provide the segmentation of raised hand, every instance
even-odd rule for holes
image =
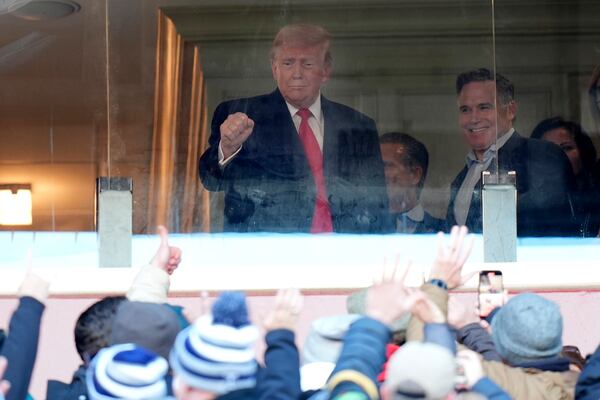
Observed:
[[[478,314],[476,304],[472,301],[468,306],[464,303],[453,297],[450,297],[448,301],[448,324],[457,329],[460,329],[469,324],[474,323],[480,323],[480,318]]]
[[[27,296],[32,297],[37,300],[41,303],[45,303],[48,297],[49,293],[49,282],[30,271],[28,271],[18,291],[19,297]]]
[[[254,121],[245,114],[240,112],[229,115],[225,121],[220,125],[220,144],[224,157],[227,158],[236,152],[252,133],[254,126]]]
[[[411,309],[412,314],[416,317],[420,319],[424,324],[435,323],[446,323],[446,317],[437,305],[426,296],[425,295],[418,298],[414,303]]]
[[[366,315],[383,323],[389,325],[400,318],[409,311],[417,300],[424,297],[423,293],[414,289],[407,288],[404,283],[409,268],[408,264],[401,273],[398,273],[398,267],[397,263],[390,268],[385,269],[380,275],[375,276],[374,283],[367,291],[365,313]]]
[[[484,375],[480,356],[475,352],[464,348],[457,353],[456,359],[461,377],[462,383],[467,388],[472,388]]]
[[[270,331],[278,329],[288,329],[293,331],[296,325],[300,313],[303,307],[303,297],[299,290],[294,288],[289,288],[287,289],[280,289],[277,293],[274,307],[264,320],[264,326],[267,331]]]
[[[151,261],[152,266],[162,269],[170,275],[178,266],[181,261],[181,249],[177,247],[168,245],[168,229],[160,224],[157,228],[157,232],[160,238],[160,245]]]
[[[454,226],[451,231],[448,245],[444,245],[444,233],[438,233],[438,251],[430,273],[430,279],[439,279],[445,282],[449,290],[460,286],[472,277],[476,272],[471,273],[466,276],[462,277],[462,269],[464,264],[468,258],[472,249],[474,240],[472,237],[467,238],[468,230],[465,226]]]

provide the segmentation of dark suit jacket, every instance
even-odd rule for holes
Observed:
[[[287,232],[310,232],[316,194],[316,187],[301,142],[286,104],[279,91],[275,89],[271,94],[223,102],[216,108],[213,118],[209,147],[201,157],[199,167],[201,180],[206,188],[212,191],[225,191],[225,231],[249,232],[256,231]],[[378,134],[373,120],[348,107],[328,100],[322,96],[321,102],[324,121],[324,138],[323,142],[324,172],[334,231],[356,233],[375,233],[392,230],[392,226],[387,211],[388,206],[383,165],[378,142]],[[256,122],[253,132],[233,160],[222,169],[218,164],[218,146],[220,139],[220,126],[228,115],[237,112],[243,112]]]
[[[416,225],[413,234],[428,234],[437,233],[445,230],[447,221],[433,217],[432,215],[425,211],[424,212],[423,221],[413,221],[411,222]],[[402,214],[392,214],[392,217],[401,223],[402,219]],[[397,230],[399,232],[403,232],[403,229]]]
[[[515,132],[512,136],[499,151],[498,156],[500,173],[505,173],[516,170],[517,190],[517,236],[570,236],[575,234],[576,229],[569,196],[574,180],[569,162],[563,151],[556,145],[546,141],[523,138]],[[473,232],[482,233],[481,179],[475,187],[470,207],[465,225]],[[451,194],[447,217],[448,228],[457,223],[454,214],[454,203],[460,187],[467,174],[468,168],[464,167],[451,184]]]

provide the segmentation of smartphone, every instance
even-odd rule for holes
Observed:
[[[484,318],[488,316],[493,309],[502,306],[504,301],[504,292],[502,271],[496,270],[485,270],[480,272],[479,276],[478,295],[478,308],[480,317]]]

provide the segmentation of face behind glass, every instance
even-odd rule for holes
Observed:
[[[561,147],[569,159],[575,176],[579,175],[582,169],[582,162],[580,152],[574,139],[572,134],[564,128],[556,128],[544,133],[541,139],[549,141],[558,145]]]
[[[498,135],[502,135],[512,128],[512,122],[515,117],[516,107],[514,102],[511,102],[507,105],[501,105],[498,99],[496,110],[495,105],[495,82],[491,81],[484,81],[482,82],[473,82],[466,84],[458,95],[459,123],[463,136],[470,147],[478,156],[484,152],[495,142]]]
[[[409,167],[402,161],[405,156],[406,151],[403,145],[394,143],[382,143],[380,147],[384,164],[387,190],[390,207],[390,211],[398,213],[406,211],[407,207],[413,206],[409,203],[408,191],[415,191],[420,179],[419,171]]]
[[[330,74],[330,66],[325,63],[325,49],[324,45],[318,45],[316,46],[298,47],[282,46],[275,51],[274,58],[271,63],[273,76],[281,93],[287,102],[298,108],[306,108],[313,104],[319,94],[321,86],[328,81]]]

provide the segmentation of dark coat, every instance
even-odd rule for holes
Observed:
[[[542,140],[523,138],[515,132],[512,136],[500,149],[498,153],[499,173],[505,173],[516,170],[517,182],[517,236],[570,236],[578,234],[570,201],[570,194],[574,180],[569,162],[563,151],[556,145]],[[481,179],[475,187],[470,207],[465,224],[471,232],[482,233]],[[447,226],[455,225],[454,206],[458,191],[468,172],[466,165],[451,184],[451,193],[447,217]]]
[[[88,395],[86,383],[86,367],[82,364],[74,374],[72,380],[69,384],[55,380],[49,380],[47,386],[46,400],[70,400],[72,399],[83,400],[88,399]]]
[[[8,400],[21,400],[26,398],[37,353],[41,318],[46,305],[31,297],[25,296],[20,298],[19,305],[12,315],[9,326],[9,333],[4,342],[0,355],[5,356],[8,362],[8,366],[3,378],[7,380],[12,384],[6,398]]]
[[[255,399],[262,400],[295,400],[300,398],[302,392],[300,382],[300,364],[298,350],[295,344],[295,336],[294,332],[287,329],[278,329],[267,332],[265,339],[267,346],[264,358],[265,368],[263,368],[258,376]]]
[[[600,345],[590,358],[578,378],[575,389],[575,398],[583,400],[596,400],[600,398]]]
[[[210,191],[225,191],[224,222],[224,231],[249,232],[263,231],[280,232],[310,232],[316,194],[316,187],[300,140],[285,102],[279,91],[275,91],[270,94],[224,102],[217,107],[213,117],[209,147],[200,158],[199,169],[202,184]],[[324,172],[334,231],[353,233],[376,233],[393,230],[387,210],[388,205],[384,172],[378,141],[378,134],[373,120],[348,107],[328,100],[322,96],[321,100],[324,122],[324,135],[323,146]],[[218,147],[220,140],[220,126],[227,116],[236,112],[244,112],[255,122],[254,131],[243,145],[241,151],[222,169],[218,164]]]

